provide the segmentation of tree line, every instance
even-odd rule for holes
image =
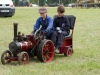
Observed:
[[[68,5],[67,4],[76,2],[78,0],[29,0],[29,3],[36,4],[40,6],[42,6],[46,4],[48,5],[52,3],[57,2],[64,5]],[[18,5],[19,1],[20,0],[12,0],[14,1],[16,6]]]
[[[65,5],[70,4],[68,3],[72,3],[78,0],[30,0],[30,3],[40,4],[38,5],[43,6],[44,4],[48,4],[48,5],[55,2],[61,3]]]

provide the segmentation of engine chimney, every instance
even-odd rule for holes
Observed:
[[[14,27],[14,41],[18,40],[17,39],[17,27],[18,23],[13,23]]]

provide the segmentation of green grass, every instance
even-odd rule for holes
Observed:
[[[19,66],[17,62],[14,62],[10,64],[3,66],[0,61],[0,75],[100,75],[100,9],[78,9],[66,8],[66,10],[65,14],[71,15],[75,15],[76,17],[76,21],[75,25],[73,45],[74,45],[74,52],[72,56],[70,57],[65,57],[62,55],[55,55],[55,56],[52,62],[48,63],[41,63],[36,57],[31,59],[28,65],[24,66],[23,65]],[[17,6],[15,15],[11,18],[10,17],[4,18],[5,17],[0,17],[0,56],[4,50],[8,50],[9,49],[8,47],[9,43],[13,40],[13,23],[15,22],[19,23],[18,30],[19,31],[23,32],[26,34],[30,34],[33,29],[33,25],[38,17],[39,17],[38,10],[38,8],[26,8],[28,7],[22,8],[23,7],[19,8]],[[49,15],[53,18],[54,15],[58,13],[56,13],[56,8],[47,8],[48,10],[48,15]]]

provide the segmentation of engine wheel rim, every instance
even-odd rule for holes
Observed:
[[[12,53],[8,50],[7,50],[3,52],[1,57],[1,61],[3,65],[10,63],[12,61],[8,58],[11,57],[12,57]]]
[[[70,49],[68,49],[67,54],[67,56],[71,56],[72,54],[72,50]]]
[[[24,65],[29,63],[29,57],[27,53],[26,52],[22,52],[19,57],[19,64],[20,64]]]
[[[27,54],[23,54],[22,63],[24,64],[28,64],[28,58]]]
[[[54,55],[54,46],[51,41],[49,41],[45,42],[45,44],[43,45],[42,52],[42,57],[44,62],[49,62],[53,59]]]

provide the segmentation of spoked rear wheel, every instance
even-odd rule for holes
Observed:
[[[24,65],[29,63],[29,56],[27,52],[21,52],[18,56],[18,64],[20,65]]]
[[[3,65],[10,63],[12,61],[8,58],[11,57],[12,57],[12,53],[8,50],[7,50],[3,52],[1,56],[1,61]]]
[[[37,58],[42,62],[48,62],[52,61],[52,60],[54,57],[54,46],[52,42],[52,41],[44,39],[44,41],[43,39],[39,45],[38,52],[37,50],[38,54],[37,52]]]
[[[67,52],[65,53],[64,54],[64,55],[69,57],[70,56],[72,55],[72,51],[73,52],[71,47],[70,46],[67,48]]]

